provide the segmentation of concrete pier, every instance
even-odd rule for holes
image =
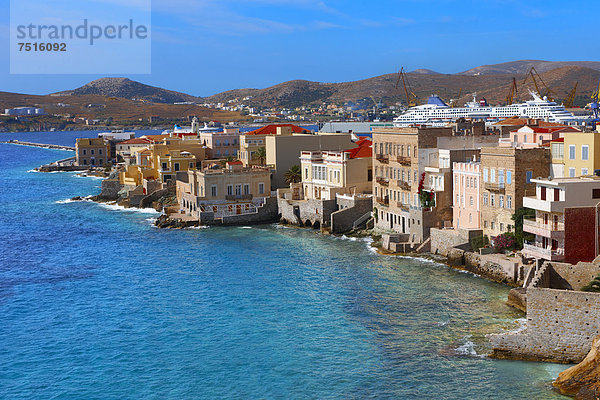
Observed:
[[[64,150],[71,151],[75,151],[75,147],[61,145],[47,144],[28,142],[17,140],[10,140],[8,141],[0,141],[0,143],[13,144],[34,147],[38,147],[50,149]]]

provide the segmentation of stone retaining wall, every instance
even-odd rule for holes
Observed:
[[[352,230],[354,222],[373,209],[373,202],[371,197],[366,198],[355,198],[352,200],[338,198],[337,201],[340,210],[336,211],[331,214],[331,233],[343,233]]]
[[[123,185],[119,183],[119,179],[104,179],[101,184],[101,191],[98,197],[108,200],[117,200],[119,197],[119,192],[123,187]]]
[[[469,244],[468,249],[470,249],[470,243],[471,239],[478,236],[482,236],[482,230],[451,229],[446,229],[430,228],[431,246],[431,252],[435,254],[440,254],[444,256],[447,256],[451,249],[459,245]]]
[[[492,357],[568,363],[578,363],[586,356],[591,347],[592,341],[600,332],[600,293],[593,293],[552,289],[528,288],[527,293],[527,328],[523,331],[504,334],[490,335],[490,339],[493,347]]]

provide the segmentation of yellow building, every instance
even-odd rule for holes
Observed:
[[[265,164],[266,158],[261,160],[255,156],[256,153],[261,147],[266,149],[266,137],[274,135],[277,135],[278,128],[283,128],[283,131],[292,134],[297,134],[310,133],[310,131],[296,125],[290,124],[271,124],[246,133],[240,136],[240,149],[237,157],[242,161],[244,166]]]
[[[565,177],[574,177],[590,175],[594,174],[594,171],[600,169],[600,132],[568,132],[564,134],[564,171]]]
[[[104,166],[110,160],[110,148],[102,138],[78,138],[76,141],[76,163],[80,166]]]
[[[131,186],[138,186],[143,184],[144,179],[149,180],[157,180],[165,184],[170,179],[175,179],[177,172],[183,172],[196,169],[205,157],[205,147],[196,139],[185,139],[167,137],[162,139],[162,141],[151,145],[148,149],[136,149],[132,151],[135,156],[135,165],[128,165],[125,171],[120,173],[120,183]]]

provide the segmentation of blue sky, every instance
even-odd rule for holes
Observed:
[[[361,79],[396,71],[403,65],[407,70],[427,68],[446,73],[455,73],[480,65],[523,59],[600,61],[597,42],[590,39],[596,36],[600,3],[591,1],[522,1],[498,0],[460,1],[382,0],[378,1],[304,0],[198,0],[152,0],[152,74],[127,76],[132,79],[152,85],[202,96],[241,87],[263,88],[291,79],[338,82]],[[76,87],[105,75],[10,75],[8,58],[9,44],[9,0],[0,0],[2,11],[0,18],[0,51],[7,56],[0,58],[0,91],[42,94]],[[117,4],[142,0],[85,0]]]

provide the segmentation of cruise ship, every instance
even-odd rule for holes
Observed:
[[[436,126],[444,126],[461,118],[467,118],[484,121],[489,124],[515,116],[523,118],[530,118],[569,125],[582,125],[591,121],[592,116],[576,116],[566,110],[564,106],[550,100],[545,97],[540,98],[536,93],[529,91],[533,99],[522,103],[500,106],[488,106],[486,99],[476,100],[476,95],[473,96],[473,101],[469,102],[463,107],[450,107],[437,94],[429,97],[427,104],[411,107],[404,113],[395,118],[393,122],[396,127],[405,127],[417,125]]]

